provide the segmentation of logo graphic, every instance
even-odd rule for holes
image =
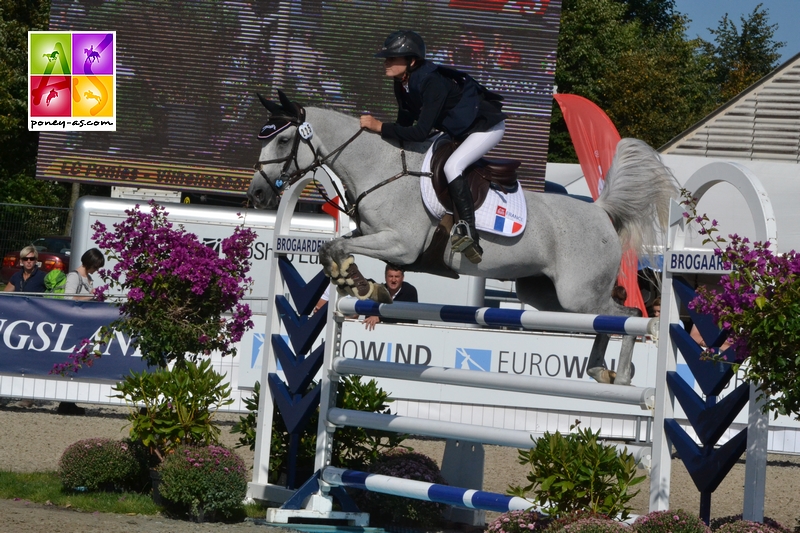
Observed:
[[[487,372],[491,371],[492,350],[468,348],[456,348],[455,368],[461,369],[482,371]]]
[[[263,354],[263,350],[265,337],[265,333],[254,333],[253,336],[252,352],[251,357],[251,369],[255,367],[255,365],[258,360]]]
[[[496,210],[496,214],[494,224],[494,229],[497,231],[513,235],[521,231],[522,225],[513,218],[520,218],[513,213],[508,212],[506,208],[498,206]]]
[[[29,131],[116,131],[116,73],[115,54],[116,32],[49,32],[33,31],[28,33],[28,47]]]

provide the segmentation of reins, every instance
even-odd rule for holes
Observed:
[[[289,117],[281,117],[287,119],[289,123],[296,126],[298,131],[294,138],[292,149],[287,156],[272,160],[258,161],[256,168],[271,187],[276,196],[280,196],[285,188],[293,184],[308,172],[313,172],[322,167],[333,158],[338,155],[358,137],[366,128],[361,128],[340,146],[333,150],[325,156],[320,156],[319,151],[312,145],[313,130],[310,124],[305,121],[305,109],[301,108],[299,120]],[[393,176],[384,180],[360,194],[352,204],[348,204],[346,197],[340,190],[335,180],[331,180],[337,194],[342,200],[342,206],[330,199],[325,190],[314,177],[314,181],[318,191],[327,204],[346,214],[355,220],[357,227],[361,226],[358,205],[367,195],[384,186],[404,176],[432,176],[431,172],[418,172],[408,170],[404,148],[401,143],[401,154],[402,170]],[[301,139],[308,144],[314,155],[314,161],[307,167],[301,170],[297,159],[298,155],[299,144]],[[264,164],[284,163],[280,177],[274,182],[270,181],[263,169]],[[297,170],[289,174],[288,171],[293,161]]]

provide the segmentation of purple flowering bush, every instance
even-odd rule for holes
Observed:
[[[486,530],[489,533],[528,533],[532,531],[541,531],[546,528],[551,521],[548,517],[538,512],[531,510],[517,510],[500,514],[498,517],[489,524]]]
[[[146,450],[135,442],[115,440],[104,438],[91,438],[76,442],[65,449],[59,461],[58,475],[65,489],[72,490],[125,490],[142,491],[148,483],[148,474],[146,466]]]
[[[765,397],[765,410],[773,410],[783,414],[800,415],[800,297],[800,254],[793,251],[781,255],[771,250],[771,243],[751,242],[745,237],[730,235],[728,240],[718,235],[717,221],[696,213],[696,200],[684,191],[685,218],[690,219],[700,225],[699,233],[706,236],[703,243],[711,242],[716,246],[715,253],[721,257],[725,267],[731,269],[731,273],[722,276],[717,288],[698,287],[698,295],[688,306],[696,312],[713,316],[720,328],[727,332],[731,348],[720,354],[713,348],[707,349],[706,356],[713,360],[734,364],[743,371],[745,381],[758,384]]]
[[[711,533],[710,528],[697,516],[691,514],[681,509],[676,510],[656,511],[638,517],[632,526],[635,533]]]
[[[784,526],[770,517],[764,516],[763,523],[754,522],[743,520],[743,514],[720,517],[710,520],[710,529],[715,532],[728,533],[792,533],[792,529]]]
[[[256,235],[251,229],[236,227],[232,236],[222,241],[220,254],[180,226],[174,227],[167,219],[165,208],[150,201],[149,212],[140,210],[138,204],[134,209],[126,210],[127,218],[109,230],[99,221],[94,224],[94,239],[109,259],[116,261],[111,269],[101,269],[99,273],[105,284],[96,290],[97,299],[105,300],[112,289],[127,293],[127,300],[120,304],[120,318],[101,331],[99,344],[93,339],[86,339],[70,357],[70,361],[56,366],[54,373],[76,372],[83,365],[89,366],[102,353],[103,339],[108,339],[114,330],[130,335],[134,346],[139,348],[143,357],[150,365],[164,367],[171,361],[196,360],[197,356],[217,351],[225,355],[235,355],[234,345],[252,325],[250,307],[239,302],[253,283],[248,276],[250,247]]]
[[[165,459],[159,468],[160,476],[159,491],[168,511],[176,514],[188,516],[192,519],[200,522],[207,521],[228,520],[240,517],[243,512],[243,504],[247,489],[247,470],[243,460],[233,451],[223,446],[212,445],[206,446],[183,445]]]
[[[363,511],[370,513],[370,523],[380,527],[389,526],[418,526],[430,529],[440,523],[445,506],[437,503],[360,490],[355,499]],[[396,448],[386,452],[370,466],[369,472],[382,475],[439,484],[446,484],[436,463],[430,458],[422,454],[401,448]]]
[[[557,527],[556,524],[548,529],[548,533],[626,533],[630,528],[617,521],[599,516],[592,517],[582,518]]]

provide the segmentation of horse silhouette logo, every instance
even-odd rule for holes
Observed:
[[[46,53],[41,56],[44,57],[48,59],[48,63],[56,61],[58,57],[59,53],[57,50],[55,50],[49,54]]]
[[[55,89],[51,89],[51,90],[46,100],[46,104],[48,107],[51,101],[51,100],[58,97],[58,93]]]
[[[85,47],[84,52],[87,56],[87,60],[91,63],[93,63],[100,60],[100,56],[99,52],[93,49],[93,45],[90,45],[90,48],[86,49]]]
[[[87,90],[84,94],[84,98],[89,99],[93,99],[97,101],[99,103],[101,100],[101,96],[92,92],[91,90]]]
[[[455,368],[468,370],[472,370],[488,372],[491,371],[492,350],[468,348],[462,348],[456,348],[456,355]]]

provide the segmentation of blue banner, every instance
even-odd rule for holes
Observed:
[[[69,356],[84,339],[93,339],[101,327],[109,324],[119,317],[119,309],[114,305],[100,302],[15,296],[0,296],[0,374],[47,376],[55,364],[67,362]],[[83,367],[75,377],[82,381],[107,380],[119,381],[128,375],[131,370],[140,371],[147,368],[140,355],[130,346],[130,338],[115,331],[110,343],[102,348],[102,356],[90,367]]]

